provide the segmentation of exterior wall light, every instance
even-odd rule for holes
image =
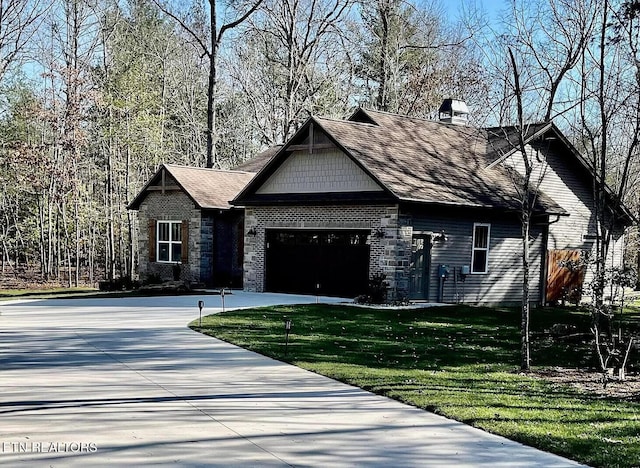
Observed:
[[[440,233],[437,233],[433,234],[432,238],[433,242],[439,243],[443,243],[447,241],[448,240],[448,236],[445,233],[443,229]]]
[[[256,236],[257,234],[257,230],[254,226],[247,231],[247,235],[252,236]]]
[[[384,237],[385,235],[385,231],[383,228],[379,227],[374,231],[374,236],[379,239]]]

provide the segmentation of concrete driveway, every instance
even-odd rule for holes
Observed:
[[[179,297],[34,301],[0,305],[0,466],[99,466],[103,465],[258,466],[527,466],[553,467],[578,466],[572,462],[510,441],[270,359],[188,330],[187,323],[198,316],[197,299],[205,299],[205,313],[212,313],[220,303],[219,296],[185,296]],[[227,297],[227,307],[313,302],[313,297],[239,293]]]

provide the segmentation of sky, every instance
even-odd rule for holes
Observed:
[[[502,10],[508,6],[509,0],[440,0],[449,14],[454,17],[459,17],[463,4],[476,4],[487,12],[492,19],[496,19],[501,9]]]

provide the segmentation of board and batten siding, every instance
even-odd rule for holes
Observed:
[[[414,232],[418,231],[439,233],[444,231],[447,239],[443,242],[434,242],[431,252],[431,266],[429,274],[429,301],[437,301],[439,282],[438,273],[438,265],[443,264],[450,266],[451,275],[445,282],[443,294],[443,302],[459,302],[485,304],[520,304],[522,296],[522,243],[520,237],[520,225],[517,219],[512,221],[502,219],[478,217],[479,218],[466,217],[452,218],[448,217],[414,216],[411,221]],[[453,276],[454,266],[458,272],[463,265],[471,266],[472,244],[474,223],[483,223],[490,224],[490,235],[488,265],[488,272],[484,274],[469,274],[464,282],[458,281],[456,286]],[[544,239],[543,230],[539,227],[533,227],[531,234],[533,240],[530,247],[530,299],[532,303],[540,303],[542,295],[541,272],[544,254]]]
[[[292,153],[275,172],[255,193],[260,194],[309,193],[350,192],[367,192],[382,191],[381,187],[355,163],[346,155],[337,148],[315,150],[311,154],[307,151],[297,151]]]

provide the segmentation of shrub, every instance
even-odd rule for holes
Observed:
[[[380,273],[372,276],[369,280],[367,293],[356,297],[353,302],[360,304],[383,304],[387,302],[387,293],[389,285],[386,281],[386,274]]]

